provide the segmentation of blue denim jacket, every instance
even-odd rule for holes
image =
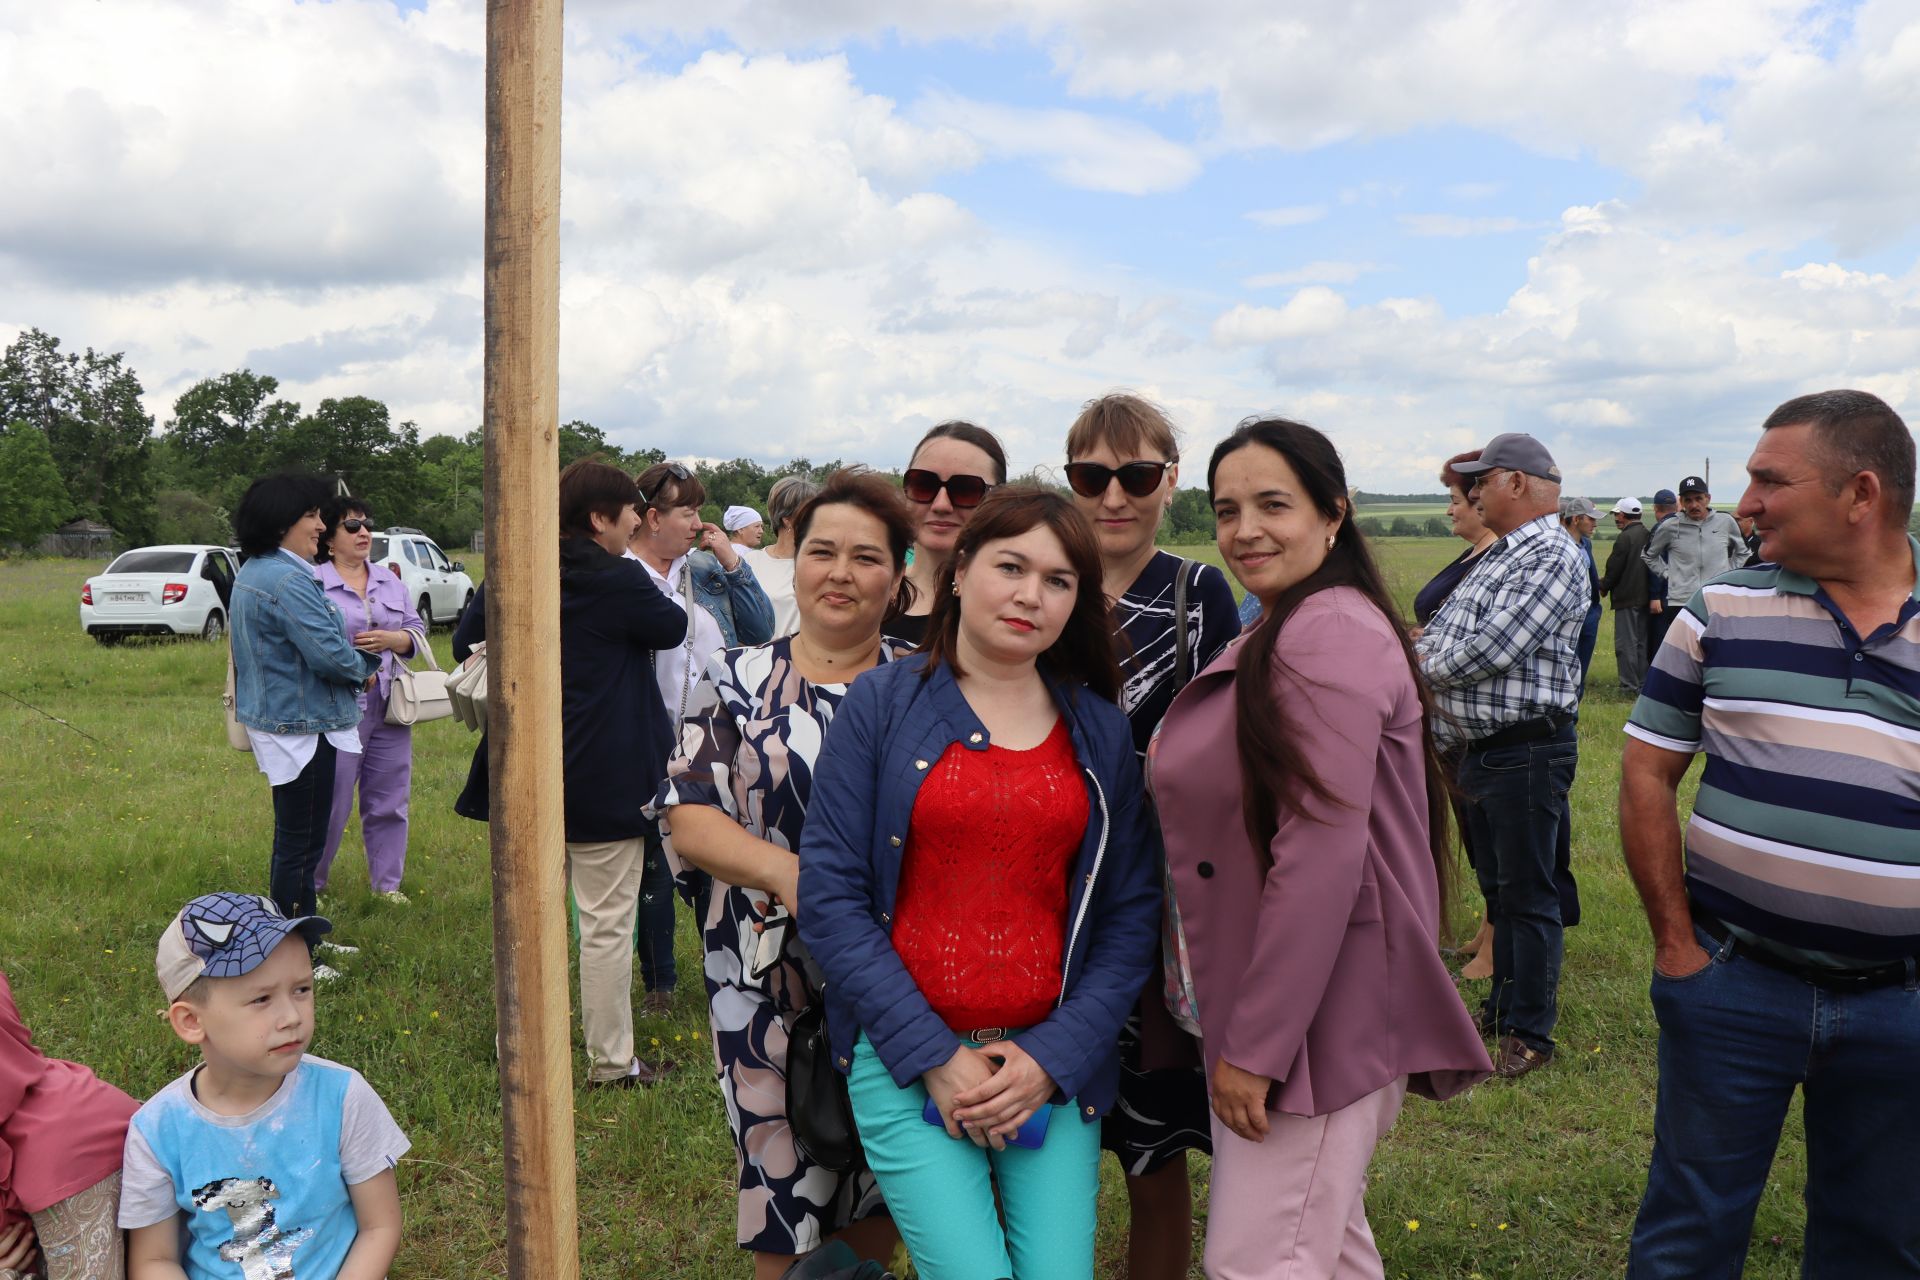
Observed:
[[[327,600],[313,568],[284,550],[249,558],[236,576],[232,597],[231,648],[235,671],[235,717],[243,726],[274,734],[313,734],[354,727],[362,717],[356,693],[380,665],[376,656],[357,651],[347,638],[340,609]]]
[[[744,559],[730,572],[724,569],[714,554],[704,550],[696,550],[689,555],[695,602],[706,610],[716,619],[728,648],[762,644],[772,639],[774,616],[772,604]]]
[[[929,765],[954,744],[985,751],[991,739],[944,664],[922,679],[927,658],[918,654],[873,668],[856,679],[827,732],[818,760],[800,850],[798,925],[807,949],[826,974],[827,1017],[836,1065],[846,1071],[858,1033],[865,1031],[883,1065],[902,1088],[949,1059],[963,1041],[932,1009],[890,943],[908,824]],[[1089,820],[1074,867],[1061,996],[1050,1016],[1013,1037],[1046,1071],[1060,1090],[1054,1101],[1076,1100],[1083,1122],[1099,1118],[1116,1099],[1119,1070],[1118,1036],[1153,967],[1161,918],[1161,880],[1143,809],[1144,792],[1129,723],[1120,709],[1082,687],[1049,681],[1088,785]]]

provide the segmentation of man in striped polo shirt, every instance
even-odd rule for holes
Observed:
[[[1624,851],[1655,936],[1652,1002],[1660,1028],[1655,1147],[1629,1258],[1629,1280],[1737,1275],[1792,1094],[1803,1089],[1808,1163],[1804,1277],[1920,1276],[1920,795],[1920,544],[1906,533],[1915,485],[1915,443],[1899,416],[1875,395],[1833,390],[1786,402],[1764,424],[1739,512],[1755,519],[1765,566],[1731,571],[1708,582],[1676,617],[1628,723],[1620,806]],[[1676,812],[1677,787],[1697,752],[1708,757],[1683,848]]]

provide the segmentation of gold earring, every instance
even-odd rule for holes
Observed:
[[[957,597],[961,593],[957,582],[952,585],[951,594]]]
[[[1327,543],[1327,549],[1330,551],[1334,549],[1337,538],[1337,533],[1335,534],[1330,534]]]

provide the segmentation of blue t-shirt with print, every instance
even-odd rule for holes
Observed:
[[[256,1280],[260,1277],[298,1276],[301,1280],[334,1278],[359,1232],[348,1189],[392,1167],[409,1144],[371,1087],[354,1070],[308,1055],[268,1101],[244,1116],[220,1116],[201,1105],[192,1090],[193,1071],[169,1084],[134,1116],[128,1135],[119,1224],[126,1228],[149,1226],[184,1213],[183,1263],[192,1280]]]

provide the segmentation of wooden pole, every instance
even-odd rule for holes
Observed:
[[[494,945],[504,1136],[508,1274],[516,1280],[576,1280],[579,1268],[565,894],[559,634],[557,460],[558,304],[562,0],[490,0],[487,6],[485,300],[485,487],[491,839],[494,898]]]

